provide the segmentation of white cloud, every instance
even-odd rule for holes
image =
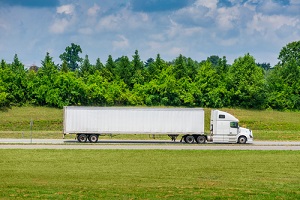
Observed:
[[[269,16],[264,15],[260,13],[257,14],[253,16],[253,20],[248,24],[248,29],[250,32],[251,33],[256,33],[258,32],[264,35],[264,34],[269,33],[275,33],[273,32],[279,29],[283,26],[286,25],[294,27],[296,27],[296,25],[300,23],[300,20],[297,18],[293,18],[286,16],[277,15]]]
[[[117,30],[119,27],[120,21],[123,19],[118,15],[108,15],[110,16],[103,17],[99,22],[97,26],[97,29],[103,31],[107,30],[114,31],[112,30]]]
[[[57,8],[57,13],[59,14],[63,14],[70,15],[74,13],[74,6],[71,4],[67,4],[69,5],[63,5]]]
[[[101,18],[96,26],[97,30],[101,32],[106,31],[111,31],[115,32],[122,31],[129,31],[127,32],[133,31],[139,29],[148,29],[148,26],[152,23],[150,18],[149,18],[148,14],[144,13],[134,13],[128,10],[124,9],[123,9],[118,12],[118,13],[107,15]]]
[[[88,15],[91,16],[96,16],[98,12],[100,9],[100,7],[96,4],[94,4],[94,6],[88,9]]]
[[[74,5],[68,4],[69,5],[64,5],[57,8],[56,11],[57,14],[65,14],[65,16],[63,16],[59,15],[55,16],[54,22],[51,24],[49,28],[50,32],[57,34],[61,34],[67,31],[74,23],[76,19],[75,10],[75,9]]]
[[[114,51],[115,50],[120,49],[124,49],[128,47],[129,47],[129,40],[123,35],[118,35],[119,40],[116,40],[112,42],[113,46]]]
[[[270,0],[265,0],[258,8],[258,12],[263,13],[266,15],[272,15],[281,13],[284,8],[284,7]]]
[[[60,33],[64,33],[67,28],[68,27],[70,23],[67,19],[63,18],[64,19],[56,19],[52,25],[50,27],[50,31],[53,33],[59,34]]]
[[[203,6],[209,8],[213,10],[215,10],[217,6],[218,0],[197,0],[195,3],[196,6]]]
[[[240,24],[238,22],[240,18],[240,14],[239,9],[238,7],[233,7],[231,8],[222,8],[218,9],[218,16],[216,17],[216,21],[218,25],[219,28],[223,30],[227,30],[235,28],[239,28],[236,26]]]
[[[35,60],[37,64],[44,58],[47,49],[52,49],[54,59],[60,63],[59,56],[71,42],[80,44],[85,54],[89,55],[90,60],[95,60],[102,55],[101,60],[106,60],[109,54],[118,57],[125,55],[132,55],[136,48],[144,60],[159,53],[164,60],[172,60],[180,54],[200,60],[212,55],[226,56],[230,61],[249,52],[259,56],[261,62],[273,62],[282,47],[291,41],[300,40],[300,0],[290,0],[290,5],[280,5],[272,0],[230,0],[233,6],[227,7],[218,7],[218,0],[197,0],[189,6],[183,7],[177,10],[154,12],[137,12],[131,8],[130,1],[106,0],[91,1],[81,0],[74,2],[70,0],[60,0],[61,6],[54,8],[48,8],[10,7],[5,9],[0,6],[0,53],[6,59],[11,60],[15,52],[22,58]]]

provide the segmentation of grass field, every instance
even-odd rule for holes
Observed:
[[[54,108],[42,107],[14,107],[10,109],[0,111],[0,138],[30,138],[32,133],[33,138],[62,138],[63,120],[63,110]],[[237,109],[230,109],[224,108],[223,110],[232,114],[240,120],[240,126],[246,127],[252,129],[256,140],[272,140],[291,141],[300,140],[300,112],[282,112],[269,110],[265,111]],[[122,139],[146,139],[153,138],[148,135],[113,135],[113,138]],[[210,109],[205,109],[206,132],[209,132]],[[163,139],[168,139],[168,136],[156,136],[156,138]],[[34,122],[31,130],[30,126],[30,121]],[[112,136],[104,136],[104,138],[109,138]],[[74,138],[74,136],[66,136],[70,138]]]
[[[0,199],[300,199],[300,151],[231,151],[161,150],[17,150],[8,150],[0,150]],[[31,134],[35,138],[62,138],[62,121],[63,113],[61,109],[38,107],[15,107],[0,112],[0,138],[29,138]],[[266,140],[300,140],[300,112],[259,111],[236,109],[221,109],[234,115],[241,120],[239,125],[253,129],[255,139]],[[113,138],[124,139],[150,139],[149,135],[113,135]],[[206,132],[209,128],[210,110],[205,108],[206,118]],[[167,136],[159,136],[158,139],[167,139]],[[30,127],[30,120],[33,120],[32,131]]]
[[[9,199],[13,198],[30,199],[300,199],[300,151],[194,151],[182,150],[178,151],[150,150],[0,150],[1,155],[0,164],[0,199]]]

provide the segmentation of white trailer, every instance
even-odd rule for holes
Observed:
[[[239,131],[242,129],[238,127],[238,120],[231,115],[227,113],[219,111],[212,111],[211,126],[211,134],[209,135],[204,133],[204,110],[200,108],[169,108],[123,107],[92,107],[68,106],[64,108],[64,134],[76,134],[78,142],[85,142],[88,140],[93,143],[97,142],[100,135],[111,134],[167,134],[174,142],[179,135],[182,135],[182,139],[187,143],[205,143],[206,141],[221,142],[235,142],[244,143],[252,141],[252,131]],[[225,121],[229,119],[227,129]],[[214,116],[220,114],[221,118]],[[235,127],[233,127],[231,122],[234,122]],[[228,136],[231,139],[224,139]],[[235,134],[235,141],[232,139]],[[228,129],[229,132],[223,131]],[[225,118],[222,117],[225,113]]]

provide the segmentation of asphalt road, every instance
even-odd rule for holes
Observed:
[[[174,142],[167,140],[99,140],[98,143],[93,144],[89,143],[80,143],[75,140],[65,139],[4,139],[0,139],[0,149],[154,149],[177,150],[300,150],[300,142],[297,141],[293,142],[285,142],[263,141],[256,141],[252,144],[238,145],[240,144],[210,144],[212,143],[204,144],[187,144],[178,142]]]

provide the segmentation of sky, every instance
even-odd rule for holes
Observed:
[[[0,59],[4,59],[7,63],[11,63],[15,54],[25,66],[40,65],[48,51],[56,64],[61,64],[59,57],[71,43],[79,44],[82,49],[81,57],[89,56],[90,63],[95,64],[97,57],[105,64],[109,55],[116,59],[122,56],[127,56],[131,59],[137,49],[141,58],[144,62],[149,58],[156,58],[158,53],[166,61],[172,61],[181,54],[194,60],[201,61],[212,55],[225,56],[230,64],[239,57],[249,53],[260,63],[269,63],[273,65],[277,64],[280,50],[286,45],[291,42],[300,40],[300,0],[0,0]]]

